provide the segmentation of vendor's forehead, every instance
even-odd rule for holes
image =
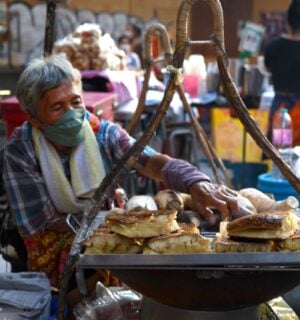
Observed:
[[[65,82],[60,85],[50,89],[45,92],[41,98],[55,98],[58,93],[62,94],[60,95],[62,96],[66,95],[70,92],[77,94],[81,94],[81,89],[77,82],[71,81],[67,81],[69,82]]]

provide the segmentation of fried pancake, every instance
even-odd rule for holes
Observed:
[[[206,253],[211,251],[211,239],[206,238],[199,234],[199,230],[192,224],[181,224],[180,229],[174,232],[157,237],[152,238],[148,240],[144,247],[143,252],[145,254],[168,254],[201,253]]]
[[[237,252],[267,252],[274,251],[273,246],[274,244],[272,240],[257,240],[253,239],[249,240],[241,239],[237,240],[218,234],[215,239],[214,245],[215,251],[216,253]]]
[[[86,240],[84,244],[85,250],[85,254],[126,254],[124,253],[133,254],[140,253],[142,250],[142,241],[128,238],[114,233],[109,229],[105,227],[101,227],[94,230],[93,234]]]
[[[177,212],[176,210],[151,210],[149,211],[130,212],[129,214],[112,214],[107,216],[106,219],[107,224],[111,231],[129,238],[147,238],[154,237],[172,232],[180,229],[176,220]]]
[[[277,251],[300,251],[300,230],[297,230],[293,235],[286,239],[282,240],[276,242],[276,247]]]
[[[270,211],[242,217],[232,221],[227,224],[228,237],[248,238],[255,239],[285,239],[289,237],[294,234],[297,228],[297,218],[293,209],[285,211]]]

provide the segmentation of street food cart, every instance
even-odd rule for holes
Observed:
[[[66,284],[73,265],[77,265],[77,276],[79,287],[84,295],[85,291],[82,270],[86,268],[107,268],[131,287],[146,296],[162,304],[175,308],[187,310],[215,312],[216,311],[227,312],[255,306],[288,292],[300,283],[300,252],[234,253],[220,253],[154,255],[140,254],[113,254],[87,255],[82,252],[81,243],[89,233],[90,227],[96,218],[101,204],[105,197],[105,191],[112,181],[116,182],[126,175],[124,168],[128,170],[132,167],[140,150],[145,146],[161,121],[172,97],[179,83],[178,78],[186,50],[190,45],[213,45],[216,50],[218,64],[223,85],[231,104],[247,131],[268,156],[273,160],[296,190],[300,192],[300,185],[298,179],[281,158],[273,146],[261,132],[249,114],[227,71],[223,32],[223,17],[221,3],[217,0],[206,1],[215,16],[214,31],[210,41],[192,41],[187,38],[187,25],[188,15],[193,5],[197,0],[183,1],[180,7],[177,22],[176,50],[173,57],[170,77],[163,100],[157,110],[156,115],[150,123],[143,135],[114,170],[104,179],[95,196],[93,206],[87,209],[84,215],[81,226],[77,232],[67,266],[64,280]],[[60,313],[63,309],[63,289],[65,284],[63,284],[60,299],[61,304]]]

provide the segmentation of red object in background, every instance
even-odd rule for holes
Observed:
[[[88,110],[99,117],[98,118],[108,119],[106,120],[114,121],[114,105],[117,100],[118,95],[116,93],[108,92],[110,93],[98,92],[83,92],[83,97],[87,110]]]
[[[26,115],[20,110],[20,106],[18,101],[16,97],[13,96],[11,97],[0,100],[0,105],[2,114],[2,118],[6,124],[6,138],[8,138],[12,133],[15,127],[16,127],[20,126],[23,122],[27,120]]]
[[[84,92],[83,97],[86,107],[89,111],[95,114],[100,118],[103,118],[112,121],[114,120],[113,106],[117,98],[117,94],[113,93],[93,92]],[[12,133],[16,126],[20,126],[23,122],[27,120],[26,116],[20,109],[20,104],[15,96],[3,99],[0,102],[0,108],[2,113],[2,117],[6,124],[6,137],[8,138]]]
[[[199,96],[199,77],[198,75],[190,74],[185,74],[183,80],[183,87],[185,91],[189,94],[191,98],[198,98]]]
[[[159,55],[159,40],[158,35],[154,34],[152,37],[152,55],[154,59],[158,57]]]
[[[159,57],[159,39],[158,34],[154,34],[153,36],[152,34],[152,48],[151,46],[152,52],[152,56],[154,60]],[[157,79],[160,79],[161,77],[161,65],[160,63],[156,63],[152,65],[153,71]]]

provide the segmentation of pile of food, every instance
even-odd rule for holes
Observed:
[[[178,223],[176,219],[177,214],[176,210],[146,210],[126,213],[113,213],[107,216],[105,225],[96,229],[91,237],[85,243],[85,254],[122,253],[145,253],[149,254],[174,253],[197,253],[210,252],[211,248],[211,240],[201,236],[197,227],[193,224]]]
[[[251,188],[240,190],[240,195],[248,199],[256,209],[256,213],[239,218],[230,222],[222,222],[220,228],[220,232],[216,235],[214,243],[215,247],[215,252],[221,253],[226,252],[258,252],[281,251],[300,251],[300,234],[298,230],[298,220],[295,212],[298,206],[298,200],[291,196],[282,201],[276,201],[270,198],[258,190]]]
[[[220,223],[219,232],[213,237],[206,237],[200,234],[201,218],[197,219],[195,215],[191,215],[190,221],[184,223],[178,219],[178,212],[188,209],[192,209],[192,204],[190,196],[177,193],[171,190],[165,190],[158,193],[154,198],[150,196],[134,196],[127,202],[125,210],[114,210],[107,215],[105,223],[94,230],[92,235],[84,242],[85,254],[123,254],[128,253],[141,254],[168,254],[201,253],[248,252],[293,251],[300,251],[300,231],[298,231],[298,220],[295,212],[298,207],[298,200],[291,196],[282,201],[275,201],[255,188],[247,188],[239,191],[239,202],[243,204],[243,210],[247,211],[245,215],[230,221],[224,221]]]
[[[108,33],[103,34],[98,24],[86,23],[79,26],[74,33],[69,35],[64,38],[57,41],[54,45],[53,51],[58,54],[64,54],[72,64],[76,68],[80,70],[104,70],[108,69],[113,70],[121,70],[124,68],[125,60],[125,52],[117,47],[114,40],[112,38]]]

